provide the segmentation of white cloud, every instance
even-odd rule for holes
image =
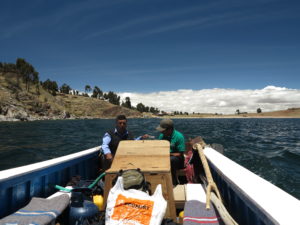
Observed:
[[[130,97],[131,102],[134,106],[140,102],[147,106],[152,106],[168,112],[179,111],[193,113],[191,112],[208,113],[214,113],[233,114],[238,109],[244,112],[256,112],[256,108],[261,108],[263,112],[279,110],[295,107],[300,107],[300,89],[290,89],[283,87],[268,86],[262,89],[250,90],[226,89],[204,89],[200,90],[182,89],[175,91],[165,91],[149,93],[118,93],[123,101],[126,97]]]

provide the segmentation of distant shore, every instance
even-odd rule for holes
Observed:
[[[154,118],[161,118],[186,119],[202,119],[200,118],[207,119],[255,119],[253,118],[257,119],[261,118],[262,119],[272,118],[276,119],[276,118],[278,119],[283,118],[281,119],[288,118],[300,118],[300,116],[160,116],[162,117],[159,116],[155,117],[151,117]]]
[[[174,118],[190,119],[197,118],[204,118],[219,119],[217,118],[223,119],[230,118],[234,119],[243,118],[300,118],[300,108],[289,108],[291,109],[276,111],[270,112],[254,113],[250,113],[230,114],[214,114],[210,113],[182,115],[172,115],[156,116],[152,116],[149,114],[144,114],[144,117],[156,117],[161,118],[165,117]]]
[[[223,114],[211,114],[207,113],[200,114],[178,115],[163,115],[161,116],[150,113],[144,113],[140,116],[134,115],[127,115],[126,112],[114,112],[116,113],[125,114],[129,118],[156,118],[160,119],[164,118],[179,119],[268,119],[266,118],[276,119],[300,118],[300,108],[294,108],[290,109],[271,112],[257,113],[253,113],[233,114],[229,115]],[[18,115],[19,117],[14,116],[14,117],[7,115],[8,116],[0,115],[0,122],[26,121],[47,120],[55,120],[90,119],[114,119],[116,116],[81,116],[77,117],[72,115],[70,116],[63,114],[59,116],[55,116],[49,117],[51,116],[36,117],[25,115],[19,113]]]

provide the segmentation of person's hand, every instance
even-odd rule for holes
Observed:
[[[181,156],[182,153],[170,153],[171,156]]]
[[[106,159],[112,161],[113,157],[111,153],[109,153],[105,155]]]
[[[154,139],[156,137],[154,136],[149,135],[147,134],[143,134],[145,135],[141,136],[142,140],[144,139],[148,139],[149,138]]]
[[[147,134],[145,134],[140,138],[145,139],[149,138],[149,135]]]

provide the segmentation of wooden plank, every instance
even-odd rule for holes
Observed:
[[[163,196],[167,202],[167,208],[165,216],[165,218],[172,218],[175,222],[176,220],[176,211],[173,192],[173,187],[172,180],[170,172],[166,172],[168,173],[144,173],[146,181],[150,182],[151,186],[151,190],[152,194],[153,194],[158,184],[162,184],[162,192]]]
[[[162,172],[170,170],[170,158],[168,155],[167,157],[161,156],[160,157],[154,156],[133,156],[135,157],[122,155],[122,156],[119,155],[115,157],[115,158],[110,169],[107,171],[108,173],[112,172],[113,173],[117,172],[121,169],[125,170],[128,169],[134,169],[139,168],[143,171],[154,172],[162,171]]]
[[[114,159],[110,169],[106,173],[114,173],[120,170],[139,168],[143,171],[170,171],[170,152],[169,154],[170,145],[168,141],[162,140],[129,141],[129,140],[120,142]]]
[[[174,189],[173,187],[174,196],[174,200],[177,201],[184,201],[186,200],[185,191],[185,185],[177,185]]]
[[[144,155],[142,156],[151,155],[158,155],[165,156],[169,155],[170,147],[170,145],[168,141],[164,140],[145,140],[135,141],[125,140],[120,142],[117,150],[117,154],[120,155]]]
[[[184,204],[186,200],[185,185],[177,185],[174,189],[173,187],[174,199],[175,205],[177,209],[182,209],[184,208]]]

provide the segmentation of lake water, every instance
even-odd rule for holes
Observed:
[[[231,159],[240,164],[284,190],[300,200],[300,119],[174,119],[175,127],[184,134],[186,138],[191,137],[202,136],[207,144],[218,143],[224,145],[224,154]],[[0,122],[0,170],[11,168],[45,160],[91,148],[100,145],[102,141],[102,135],[106,131],[114,126],[114,120],[95,119],[91,120],[68,120],[46,121],[22,122]],[[147,133],[156,137],[159,133],[154,129],[159,123],[159,119],[129,119],[128,128],[137,136]]]

